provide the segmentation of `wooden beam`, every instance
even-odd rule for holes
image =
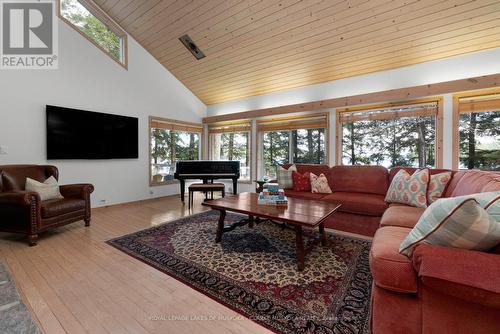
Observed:
[[[437,95],[468,91],[496,87],[500,86],[500,73],[490,75],[425,85],[390,90],[330,99],[283,106],[260,109],[222,115],[210,116],[203,119],[203,123],[212,123],[233,120],[255,118],[278,114],[283,114],[344,107],[374,103],[394,101],[401,101]]]

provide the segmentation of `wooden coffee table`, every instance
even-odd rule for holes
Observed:
[[[254,224],[258,224],[264,221],[269,221],[281,223],[285,226],[290,226],[295,230],[296,240],[298,271],[303,271],[306,253],[309,252],[318,240],[311,243],[306,250],[303,239],[303,228],[319,228],[319,240],[323,246],[326,245],[326,235],[324,227],[324,221],[340,207],[340,203],[327,202],[294,198],[289,198],[287,207],[279,206],[263,205],[257,204],[258,194],[252,193],[242,193],[237,195],[204,202],[202,204],[220,212],[215,242],[219,243],[222,239],[223,233],[231,231],[240,226],[248,225],[252,229]],[[229,226],[225,226],[225,217],[227,211],[248,215],[248,217]]]

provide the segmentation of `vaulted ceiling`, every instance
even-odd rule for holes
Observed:
[[[384,70],[430,61],[500,46],[500,0],[257,0],[95,0],[95,2],[206,104],[212,104]],[[207,57],[197,61],[177,38],[187,33]]]

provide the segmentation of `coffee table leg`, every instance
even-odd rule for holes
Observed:
[[[319,226],[320,238],[321,244],[322,246],[326,246],[326,243],[327,239],[325,230],[324,225],[322,222]]]
[[[216,238],[216,243],[222,242],[221,241],[222,235],[224,231],[224,222],[226,214],[226,211],[224,210],[219,210],[220,215],[219,217],[217,229]]]
[[[253,228],[254,226],[254,220],[255,220],[254,216],[249,216],[249,219],[248,224],[250,228]]]
[[[296,239],[297,257],[298,270],[301,271],[304,269],[305,253],[303,239],[302,231],[302,227],[297,225],[295,228],[296,235]]]

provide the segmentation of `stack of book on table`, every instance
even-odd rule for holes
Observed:
[[[287,206],[288,202],[287,198],[285,195],[284,190],[280,188],[278,183],[266,183],[263,187],[263,191],[259,195],[258,200],[258,204],[267,205]]]

